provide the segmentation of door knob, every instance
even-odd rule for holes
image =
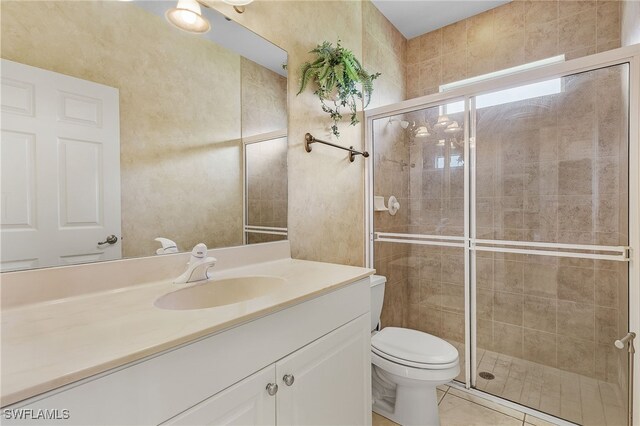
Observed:
[[[278,385],[274,383],[269,383],[266,387],[266,389],[269,395],[272,396],[276,395],[276,394],[278,391]]]
[[[111,245],[115,244],[118,240],[118,239],[119,238],[114,235],[111,235],[107,236],[105,241],[101,242],[98,242],[98,245],[103,245],[107,244]]]
[[[283,380],[284,382],[287,386],[291,386],[294,382],[295,381],[295,377],[291,374],[287,374],[283,376]]]

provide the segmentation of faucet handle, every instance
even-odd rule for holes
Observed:
[[[192,254],[191,252],[192,257],[195,257],[201,259],[206,257],[208,251],[207,246],[203,243],[198,243],[192,250]]]

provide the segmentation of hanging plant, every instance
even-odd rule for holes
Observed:
[[[370,74],[365,70],[350,50],[343,48],[339,39],[335,47],[329,42],[324,42],[310,52],[316,55],[315,61],[304,63],[301,68],[300,85],[298,95],[304,91],[310,81],[317,87],[314,93],[320,100],[324,112],[328,113],[333,121],[332,133],[339,138],[338,123],[342,118],[341,108],[346,108],[351,112],[350,123],[354,127],[359,121],[357,117],[357,101],[363,102],[365,108],[369,104],[373,90],[373,80],[380,76],[380,73]]]

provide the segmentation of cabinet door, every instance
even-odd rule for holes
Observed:
[[[277,413],[278,425],[360,425],[371,424],[370,343],[370,321],[368,313],[315,341],[276,363],[279,390],[277,396]],[[293,383],[286,385],[285,375],[293,376]]]
[[[275,383],[275,366],[271,365],[207,399],[164,423],[166,425],[275,425],[276,413],[276,397],[268,394],[266,388],[269,383]]]

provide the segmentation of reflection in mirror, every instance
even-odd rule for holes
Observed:
[[[1,168],[2,172],[1,271],[64,265],[184,251],[203,241],[210,249],[272,239],[247,238],[242,225],[284,228],[283,235],[262,234],[271,237],[286,238],[286,122],[286,52],[208,8],[201,9],[212,29],[203,36],[185,32],[169,24],[163,15],[176,3],[163,1],[113,2],[40,1],[36,2],[2,1],[1,6],[2,108]],[[245,181],[245,159],[255,164],[246,168],[261,169],[260,196],[252,201]],[[255,146],[274,145],[256,159],[243,152],[246,141],[262,140]],[[248,207],[257,205],[259,221],[243,223],[243,218],[255,217]],[[267,141],[277,131],[277,141]]]
[[[285,131],[275,132],[258,139],[245,140],[245,161],[246,191],[247,197],[245,219],[245,242],[249,244],[282,240],[287,238],[287,139]]]

